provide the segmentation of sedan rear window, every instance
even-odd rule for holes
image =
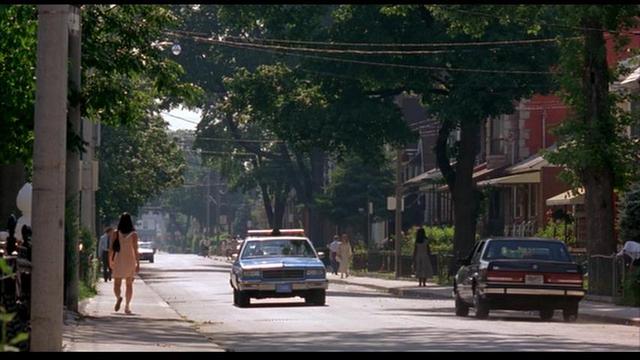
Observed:
[[[532,260],[561,261],[570,263],[571,259],[563,243],[547,241],[508,240],[494,240],[489,242],[482,259],[489,260],[513,259]]]
[[[315,257],[316,255],[308,241],[299,239],[275,239],[272,240],[249,241],[245,246],[241,258],[278,257]]]

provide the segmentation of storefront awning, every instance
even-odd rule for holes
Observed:
[[[534,172],[530,172],[512,175],[491,179],[479,182],[477,185],[481,187],[483,186],[496,185],[504,185],[523,184],[540,183],[540,171],[536,171]]]
[[[546,200],[546,206],[556,206],[571,205],[584,204],[584,188],[579,188],[577,192],[572,190],[567,191],[552,197]]]
[[[404,184],[406,186],[418,184],[422,182],[435,181],[442,178],[441,172],[440,172],[438,168],[434,168],[430,170],[412,178],[406,181]]]
[[[639,80],[640,80],[640,67],[638,67],[628,76],[622,81],[619,83],[622,85],[627,85],[631,83],[636,82]]]

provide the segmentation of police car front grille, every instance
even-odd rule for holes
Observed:
[[[280,270],[266,270],[262,272],[263,279],[267,279],[271,280],[278,279],[304,279],[304,270],[286,270],[282,269]]]

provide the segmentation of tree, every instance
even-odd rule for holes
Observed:
[[[34,6],[19,6],[15,5],[3,7],[0,12],[0,107],[3,111],[0,115],[0,131],[3,135],[3,140],[0,144],[0,165],[11,164],[18,160],[26,163],[30,163],[33,144],[33,122],[35,94],[35,73],[37,32],[37,12]]]
[[[225,93],[231,84],[243,90],[234,92],[235,102],[228,98],[220,103],[233,103],[234,108],[251,109],[250,115],[246,110],[243,114],[265,126],[275,138],[286,141],[288,150],[280,149],[281,163],[294,176],[290,178],[298,200],[307,207],[312,239],[317,239],[317,218],[314,214],[314,194],[321,193],[324,153],[340,153],[357,152],[365,156],[374,153],[381,153],[383,144],[389,142],[399,143],[405,140],[409,133],[391,97],[369,92],[361,83],[314,75],[314,71],[308,71],[304,68],[319,69],[318,64],[305,63],[295,58],[285,58],[267,55],[263,59],[267,66],[256,66],[255,61],[244,70],[233,73],[226,85],[216,87],[217,91]],[[216,19],[213,31],[217,33],[260,36],[267,33],[271,36],[305,39],[322,37],[326,39],[334,6],[281,5],[277,6],[226,6],[207,13]],[[232,58],[239,63],[247,63],[247,59],[256,59],[237,51]],[[207,59],[218,59],[221,53],[218,47],[201,56]],[[242,113],[228,110],[226,114]],[[229,63],[221,63],[223,69]]]
[[[363,222],[363,214],[368,214],[368,203],[372,202],[379,215],[386,216],[386,195],[393,193],[394,186],[393,181],[393,171],[390,167],[388,161],[381,161],[379,165],[366,161],[356,156],[346,156],[337,166],[331,177],[330,182],[325,193],[316,198],[322,212],[328,213],[330,219],[338,225],[344,227]]]
[[[166,123],[158,116],[149,116],[146,120],[127,126],[114,127],[104,126],[102,134],[102,144],[100,154],[100,169],[99,174],[101,187],[97,194],[97,201],[100,219],[105,223],[114,222],[125,211],[135,215],[140,207],[148,200],[157,195],[164,189],[181,184],[185,163],[182,153],[175,142],[171,140],[166,131]]]
[[[428,87],[407,81],[407,85],[421,95],[431,114],[441,123],[435,148],[437,163],[453,197],[455,230],[454,241],[454,252],[457,259],[465,257],[473,246],[482,193],[476,189],[472,176],[476,157],[480,149],[480,130],[488,118],[513,112],[515,103],[536,93],[543,93],[553,88],[549,69],[556,57],[553,44],[541,52],[539,46],[504,46],[464,48],[457,51],[446,51],[429,59],[447,65],[441,70],[430,73],[431,81],[427,83]],[[512,10],[516,7],[451,5],[428,6],[397,6],[385,8],[391,16],[412,16],[415,12],[423,15],[425,26],[424,31],[444,37],[449,41],[461,42],[498,41],[529,38],[533,35],[537,38],[544,38],[554,34],[541,29],[529,29],[504,21],[498,16],[491,18],[470,17],[466,11],[472,9],[498,15]],[[459,141],[452,141],[452,133],[459,129]]]
[[[624,127],[631,123],[631,115],[616,106],[626,95],[610,91],[610,87],[619,75],[607,61],[606,33],[615,38],[618,49],[628,41],[625,31],[636,26],[640,10],[637,5],[609,5],[600,7],[592,6],[558,6],[556,10],[579,39],[568,40],[562,44],[560,67],[561,97],[572,109],[572,114],[557,131],[560,138],[558,152],[548,153],[548,158],[555,163],[564,165],[569,169],[573,184],[583,184],[585,189],[585,213],[587,220],[587,250],[589,254],[609,255],[617,250],[614,232],[614,205],[613,192],[615,188],[625,189],[630,179],[637,170],[637,155],[640,151],[640,147],[624,134]]]

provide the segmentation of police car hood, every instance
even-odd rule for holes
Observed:
[[[242,259],[240,262],[242,268],[246,270],[255,269],[268,269],[291,268],[320,267],[325,266],[320,260],[314,257],[260,257],[262,258],[246,259]]]

